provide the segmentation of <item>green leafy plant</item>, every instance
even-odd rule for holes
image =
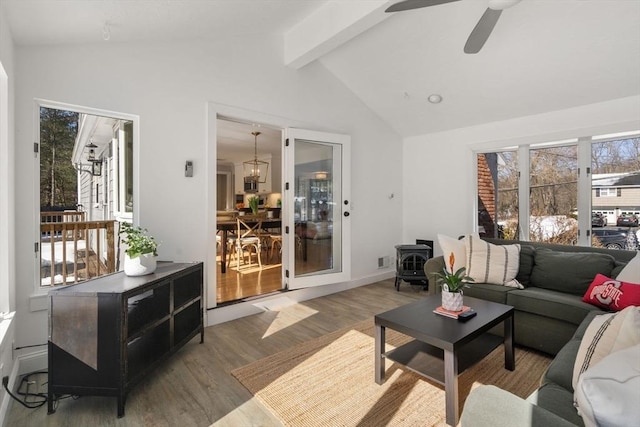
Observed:
[[[249,205],[251,209],[254,214],[257,214],[258,210],[259,198],[254,196],[248,199]]]
[[[457,293],[461,292],[464,287],[469,287],[469,283],[475,280],[465,274],[465,267],[462,267],[453,273],[453,270],[455,261],[455,257],[452,251],[449,258],[449,263],[450,269],[444,268],[442,273],[436,273],[436,281],[445,291]]]
[[[127,245],[126,254],[132,259],[144,254],[152,254],[157,257],[157,249],[158,245],[154,238],[146,233],[149,231],[140,227],[133,227],[130,223],[121,223],[119,234],[124,235],[122,242]]]

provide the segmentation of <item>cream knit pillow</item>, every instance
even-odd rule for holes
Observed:
[[[501,245],[497,245],[486,242],[476,235],[470,235],[466,241],[466,274],[474,279],[475,283],[485,283],[501,285],[522,289],[525,288],[515,278],[519,270],[520,244]]]

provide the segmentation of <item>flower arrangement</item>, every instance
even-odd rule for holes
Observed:
[[[122,242],[127,245],[126,254],[132,259],[144,254],[152,254],[157,257],[157,249],[158,245],[155,241],[153,237],[147,234],[148,230],[137,227],[133,227],[130,223],[123,222],[121,224],[119,233],[125,236]]]
[[[454,272],[455,255],[451,251],[449,258],[449,270],[445,267],[442,273],[436,273],[437,275],[436,282],[441,286],[443,290],[450,292],[457,293],[461,292],[464,287],[469,287],[469,283],[475,280],[465,274],[465,267],[462,267]]]

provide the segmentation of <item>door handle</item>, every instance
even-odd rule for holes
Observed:
[[[346,217],[350,216],[350,212],[346,211],[342,214]]]

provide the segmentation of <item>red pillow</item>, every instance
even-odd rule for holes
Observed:
[[[607,277],[601,274],[597,274],[584,296],[583,295],[582,301],[613,311],[619,311],[629,306],[640,306],[640,284],[619,281]]]

